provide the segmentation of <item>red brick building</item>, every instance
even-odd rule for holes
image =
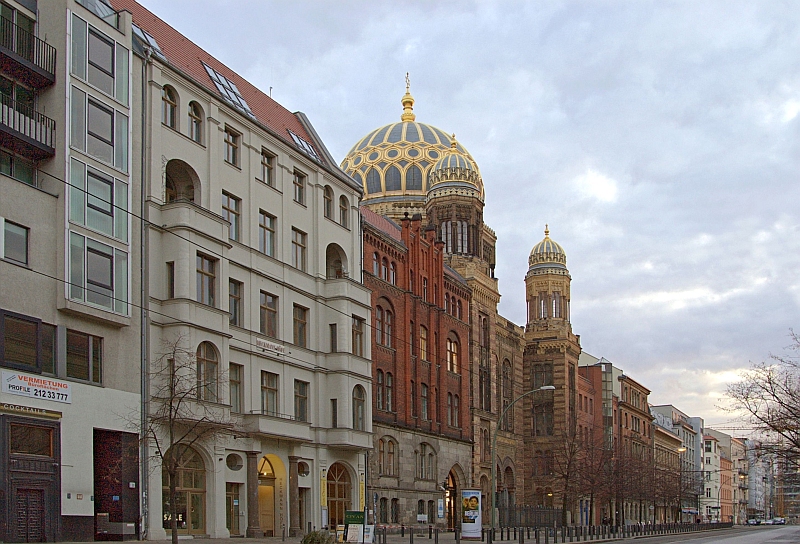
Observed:
[[[416,523],[419,515],[427,516],[428,523],[453,526],[456,519],[456,498],[460,489],[468,486],[472,441],[469,412],[469,334],[468,314],[470,292],[464,279],[445,264],[443,242],[436,241],[435,230],[424,228],[420,216],[402,219],[399,224],[362,207],[364,254],[363,283],[372,290],[373,426],[375,448],[368,465],[367,497],[378,497],[374,506],[377,523]],[[439,517],[438,499],[444,502],[444,517]]]

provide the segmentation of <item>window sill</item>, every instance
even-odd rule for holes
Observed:
[[[341,223],[337,221],[333,218],[323,215],[326,220],[334,224],[347,231],[348,231],[352,230],[348,227],[350,226],[342,225]]]
[[[75,301],[68,299],[63,299],[63,302],[59,304],[58,310],[62,311],[66,313],[83,317],[88,317],[109,325],[117,327],[126,327],[131,325],[131,320],[129,316],[124,316],[92,306],[82,302]]]
[[[206,147],[203,143],[193,139],[188,135],[183,133],[177,128],[172,127],[162,121],[161,123],[163,127],[169,129],[173,133],[180,136],[190,142],[198,146],[203,149],[206,149]]]
[[[88,159],[95,162],[97,164],[86,163],[90,166],[97,168],[99,164],[104,167],[109,168],[113,170],[126,178],[131,177],[128,171],[123,170],[111,163],[105,162],[105,161],[90,154],[88,152],[75,147],[70,143],[70,150],[75,152]]]
[[[223,162],[227,165],[241,172],[242,169],[241,168],[239,165],[232,163],[225,159],[223,159]]]

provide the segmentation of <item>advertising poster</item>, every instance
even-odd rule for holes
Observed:
[[[481,494],[480,490],[462,490],[461,494],[462,498],[462,510],[461,523],[462,533],[461,537],[464,539],[475,539],[479,540],[481,537],[482,519],[481,512]]]

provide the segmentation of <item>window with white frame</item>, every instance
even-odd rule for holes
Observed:
[[[83,80],[112,97],[122,104],[128,105],[129,83],[129,50],[73,13],[72,23],[71,74]]]
[[[274,154],[265,149],[262,149],[261,154],[261,180],[268,185],[274,187],[274,176],[275,162],[276,158]]]
[[[27,265],[29,256],[28,246],[29,244],[29,229],[21,225],[11,222],[0,217],[0,257],[19,264]]]
[[[128,216],[129,188],[126,182],[88,166],[84,163],[73,158],[71,162],[70,175],[70,221],[102,233],[110,237],[116,238],[124,242],[128,242]]]
[[[294,201],[300,204],[305,205],[306,195],[306,186],[307,176],[299,171],[295,170],[293,177],[294,197]]]
[[[276,217],[260,209],[259,214],[259,251],[264,254],[273,257],[275,256],[276,226]]]
[[[128,172],[128,116],[109,105],[87,96],[85,92],[73,86],[71,90],[71,113],[70,142],[72,146],[103,162],[107,163],[125,172]]]
[[[189,129],[188,133],[190,138],[197,143],[202,145],[203,141],[203,111],[200,105],[195,101],[190,102],[188,107]]]
[[[240,241],[241,206],[241,200],[226,191],[222,191],[222,216],[230,223],[229,230],[229,237],[231,240]]]
[[[306,262],[307,234],[295,228],[292,228],[292,266],[302,271],[306,271]]]

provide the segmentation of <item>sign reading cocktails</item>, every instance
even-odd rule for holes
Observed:
[[[47,400],[64,403],[71,403],[71,385],[67,382],[61,381],[46,377],[26,374],[17,372],[2,370],[2,386],[0,389],[3,393],[7,393],[27,397]]]

